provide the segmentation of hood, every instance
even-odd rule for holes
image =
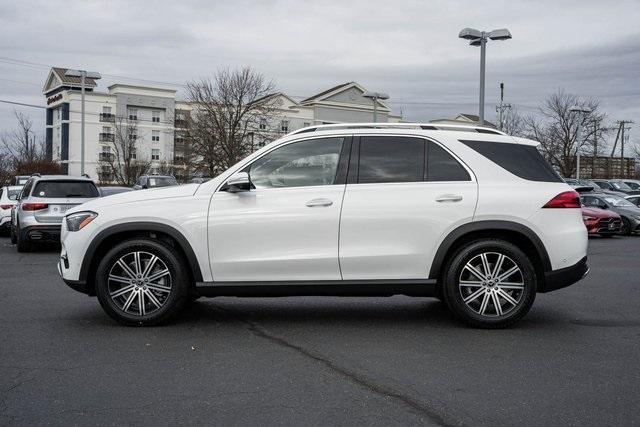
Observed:
[[[588,207],[582,207],[582,214],[598,218],[611,218],[609,217],[619,218],[618,214],[612,211],[598,208]]]
[[[90,201],[68,211],[70,213],[86,210],[96,209],[101,207],[152,200],[192,196],[196,191],[200,184],[185,184],[185,185],[139,190],[116,194],[104,197],[97,198]]]

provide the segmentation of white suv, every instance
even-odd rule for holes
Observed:
[[[177,314],[189,300],[202,296],[284,296],[309,295],[387,296],[399,294],[442,298],[454,314],[473,326],[492,328],[509,326],[528,313],[537,292],[546,292],[573,284],[587,274],[587,234],[582,218],[578,194],[565,184],[538,152],[534,141],[512,137],[489,128],[426,124],[353,124],[318,126],[296,131],[266,146],[206,183],[132,192],[95,200],[69,211],[63,224],[61,259],[58,266],[61,277],[71,288],[97,297],[108,315],[127,325],[158,324]]]

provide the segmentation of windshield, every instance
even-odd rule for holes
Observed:
[[[631,189],[635,190],[640,189],[640,184],[639,184],[635,182],[629,181],[631,182],[626,182],[626,183]]]
[[[148,182],[148,187],[159,187],[172,186],[177,185],[177,182],[175,178],[171,177],[149,177]]]
[[[615,189],[620,190],[631,190],[631,187],[630,187],[626,184],[622,182],[611,182],[611,184]]]
[[[593,181],[594,184],[601,189],[610,190],[614,190],[614,188],[607,182],[601,181],[597,182]]]
[[[636,206],[627,200],[621,197],[615,196],[607,196],[602,198],[609,204],[615,207],[633,207]]]
[[[9,199],[14,200],[16,199],[21,190],[19,189],[11,190],[10,188],[7,192],[7,195]]]
[[[36,184],[31,196],[37,197],[58,198],[89,198],[98,197],[99,195],[98,191],[94,183],[89,181],[41,181]]]

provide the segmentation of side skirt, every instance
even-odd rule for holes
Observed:
[[[201,296],[213,297],[220,296],[251,297],[277,297],[300,296],[326,296],[375,297],[399,295],[432,297],[437,295],[436,290],[436,279],[410,279],[408,280],[359,280],[337,281],[287,281],[277,282],[273,281],[265,282],[196,282],[196,291]]]

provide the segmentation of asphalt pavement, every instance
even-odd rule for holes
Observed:
[[[97,300],[72,291],[56,276],[57,248],[51,248],[28,254],[18,254],[7,238],[0,238],[0,425],[104,425],[123,424],[146,425],[191,424],[248,425],[519,425],[640,425],[640,236],[590,240],[590,275],[576,286],[538,296],[529,315],[512,329],[487,331],[468,328],[454,320],[440,301],[424,298],[291,298],[257,299],[221,298],[196,301],[178,321],[164,327],[122,327],[104,314]]]

